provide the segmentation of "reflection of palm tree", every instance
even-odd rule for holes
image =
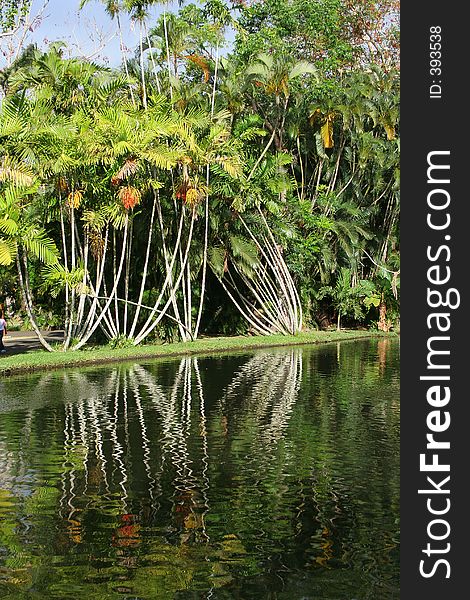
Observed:
[[[136,405],[142,440],[142,447],[144,451],[143,457],[143,461],[150,485],[149,489],[152,500],[153,498],[153,492],[156,481],[151,472],[150,455],[150,441],[147,435],[147,428],[145,423],[144,412],[142,405],[140,391],[135,377],[134,370],[130,369],[128,373],[129,383]]]
[[[125,509],[127,494],[125,483],[127,479],[125,465],[122,459],[123,450],[117,436],[117,418],[110,414],[102,398],[114,398],[115,404],[120,390],[118,374],[115,369],[101,386],[95,385],[83,374],[77,374],[72,378],[64,375],[64,386],[68,391],[67,398],[72,399],[65,404],[64,441],[64,457],[62,477],[62,493],[61,504],[65,510],[68,505],[72,514],[76,509],[72,500],[77,496],[75,489],[82,485],[82,494],[91,499],[97,489],[103,484],[106,495],[110,497],[116,466],[121,474],[120,486],[122,490],[121,500]],[[111,455],[109,456],[109,444]]]
[[[124,515],[114,542],[118,547],[138,543],[136,539],[122,538],[128,527],[138,525],[138,511],[134,507],[138,471],[144,474],[146,495],[154,512],[162,491],[160,484],[164,470],[171,473],[173,494],[172,516],[183,543],[208,540],[204,518],[209,510],[209,448],[204,386],[198,359],[186,356],[179,363],[169,384],[163,385],[149,368],[136,364],[129,368],[115,368],[104,377],[96,378],[92,372],[67,373],[60,379],[46,374],[39,388],[44,396],[50,395],[50,386],[56,389],[61,380],[65,397],[61,477],[62,485],[61,510],[73,542],[80,542],[83,511],[101,507],[103,500],[113,515]],[[264,352],[247,361],[226,389],[225,402],[241,386],[248,391],[244,400],[244,417],[256,425],[255,441],[250,453],[258,471],[260,448],[263,455],[260,468],[269,469],[273,455],[270,451],[282,438],[295,402],[302,373],[301,350],[294,349],[288,353]],[[160,440],[161,456],[155,462],[151,443],[155,421],[162,432]]]
[[[228,405],[231,395],[239,396],[239,388],[244,389],[244,403],[248,409],[247,418],[254,419],[259,425],[259,438],[269,445],[278,441],[282,436],[287,425],[294,405],[297,399],[302,373],[302,354],[300,349],[294,348],[287,352],[264,352],[258,353],[241,367],[238,373],[226,389],[224,395],[224,402]]]
[[[209,458],[208,456],[206,422],[203,391],[197,359],[190,357],[182,359],[172,385],[167,393],[157,384],[154,376],[146,369],[140,365],[135,365],[134,369],[138,382],[145,387],[162,422],[163,434],[161,443],[162,451],[162,469],[166,457],[176,469],[176,476],[174,480],[174,510],[177,521],[186,532],[183,536],[183,541],[188,541],[194,534],[204,540],[208,537],[205,532],[204,515],[208,509],[207,491],[209,487],[209,483],[207,471]],[[188,444],[191,433],[191,420],[194,409],[193,394],[193,373],[198,394],[200,415],[199,420],[199,432],[202,439],[203,453],[202,484],[195,472]]]
[[[175,466],[178,473],[181,477],[190,470],[187,447],[185,441],[184,428],[182,422],[183,418],[178,406],[178,391],[182,388],[184,381],[184,372],[185,358],[181,362],[172,387],[168,396],[157,382],[155,378],[147,369],[140,365],[135,365],[134,370],[136,378],[140,385],[145,387],[153,405],[161,421],[163,432],[161,442],[163,462],[169,456],[171,463]]]
[[[119,484],[123,492],[123,500],[124,510],[126,507],[126,502],[128,495],[126,484],[128,481],[128,477],[125,462],[124,450],[118,439],[117,431],[120,414],[119,413],[119,399],[120,391],[119,372],[117,369],[113,371],[113,381],[115,388],[113,408],[113,425],[111,434],[113,443],[113,450],[112,454],[114,463],[119,470],[121,476]],[[128,429],[127,406],[125,403],[124,407],[124,411],[126,442],[128,441]]]

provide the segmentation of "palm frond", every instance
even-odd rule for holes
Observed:
[[[44,230],[33,225],[28,225],[21,233],[21,243],[30,253],[46,265],[56,263],[58,259],[58,251],[53,240],[49,238]]]
[[[30,169],[26,165],[17,162],[9,156],[6,156],[0,160],[0,182],[10,182],[16,185],[27,187],[32,185],[34,181],[34,175]]]
[[[9,266],[14,260],[16,256],[17,250],[17,245],[15,241],[11,239],[0,238],[0,265],[5,266]]]

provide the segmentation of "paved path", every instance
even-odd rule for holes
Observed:
[[[24,331],[13,331],[3,338],[4,345],[7,351],[6,356],[23,353],[30,350],[37,350],[43,348],[34,332]],[[42,332],[48,342],[55,343],[62,341],[64,332],[60,330],[61,331],[44,331]]]

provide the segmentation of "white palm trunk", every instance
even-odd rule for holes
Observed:
[[[114,285],[112,289],[111,296],[114,300],[114,322],[116,331],[119,332],[120,331],[119,308],[117,294],[117,285]],[[117,230],[113,229],[113,278],[114,282],[118,281],[117,276],[117,238],[116,231]],[[121,251],[121,256],[124,261],[125,255],[125,246],[124,242]]]
[[[127,336],[128,312],[129,285],[130,271],[131,264],[132,242],[133,222],[131,219],[130,226],[129,239],[127,247],[126,256],[125,270],[124,287],[124,297],[125,301],[124,305],[123,328],[123,334]]]
[[[178,235],[171,262],[168,266],[165,280],[159,295],[151,312],[146,322],[134,340],[134,345],[141,343],[155,328],[165,315],[170,305],[176,301],[176,293],[179,287],[184,274],[187,261],[188,261],[196,210],[192,209],[189,232],[182,264],[180,270],[179,274],[173,285],[170,286],[169,293],[169,297],[165,304],[157,316],[155,316],[164,294],[167,290],[172,276],[173,267],[180,247],[181,239],[181,233],[183,222],[184,212],[182,210]]]
[[[165,239],[165,231],[160,203],[158,200],[158,219],[162,242],[162,247],[165,264],[166,272],[169,277],[169,282],[170,288],[173,288],[173,260],[170,266],[168,259],[168,254],[167,245]],[[178,321],[179,325],[178,325],[181,338],[185,341],[186,339],[186,331],[182,322],[181,319],[177,302],[175,296],[172,301],[172,306],[176,320]],[[180,227],[178,231],[178,238],[175,247],[174,258],[176,255],[176,246],[178,246],[178,253],[181,262],[181,238],[182,228],[184,221],[184,211],[182,208],[180,215]],[[175,215],[177,215],[177,210],[176,203],[174,203]],[[183,283],[183,298],[185,293],[185,287]],[[184,275],[183,277],[183,281],[184,283]]]
[[[16,258],[17,270],[21,293],[28,317],[35,332],[42,346],[51,353],[55,350],[52,347],[47,341],[40,330],[33,311],[33,304],[29,281],[27,256],[24,251],[22,257],[23,266],[21,263],[19,255],[20,250],[19,249]],[[24,275],[22,269],[24,266]]]
[[[89,245],[88,240],[88,235],[85,238],[85,245],[83,254],[84,268],[84,272],[83,274],[79,300],[76,322],[74,326],[73,333],[73,337],[77,337],[78,330],[82,324],[84,316],[85,302],[87,297],[86,288],[88,272]]]
[[[129,338],[133,338],[135,332],[139,317],[147,278],[150,255],[154,221],[157,203],[157,197],[155,189],[154,192],[154,198],[149,228],[144,266],[139,293],[136,311],[135,312],[133,322],[129,334]]]
[[[139,34],[140,66],[141,73],[142,93],[142,100],[144,109],[147,109],[147,91],[145,77],[144,61],[143,48],[143,24],[141,21],[139,24]]]
[[[119,13],[117,13],[116,18],[120,43],[120,49],[123,62],[130,92],[133,105],[136,106],[136,103],[131,83],[130,76],[128,68],[124,42],[123,37],[121,23]]]
[[[76,294],[75,289],[72,285],[70,292],[70,306],[68,327],[65,332],[64,351],[68,349],[70,345],[73,333],[74,325],[75,303],[75,298]],[[72,205],[70,208],[70,230],[71,242],[70,257],[71,271],[73,272],[76,266],[77,259],[76,254],[76,241],[75,214],[75,210]],[[66,286],[70,285],[67,281]]]
[[[193,335],[193,339],[197,339],[199,331],[205,295],[206,283],[207,267],[209,220],[209,197],[206,192],[204,211],[204,237],[203,258],[202,273],[201,290],[198,311]],[[211,101],[211,118],[213,117],[215,105],[215,96],[217,83],[219,60],[219,46],[217,42],[216,49],[216,57],[214,73],[214,78]],[[206,171],[206,186],[209,187],[210,179],[210,166],[207,164]]]
[[[267,222],[260,208],[259,213],[262,219],[267,234],[255,236],[241,215],[239,217],[248,234],[257,247],[261,260],[260,264],[255,268],[254,277],[249,277],[235,265],[233,266],[254,300],[247,298],[241,291],[230,274],[221,283],[242,315],[258,333],[267,334],[278,332],[287,335],[294,335],[302,329],[302,310],[299,296],[289,271]],[[234,301],[236,295],[239,301]]]
[[[146,22],[144,20],[144,27],[147,43],[149,50],[150,54],[150,58],[152,65],[152,71],[154,75],[157,87],[158,93],[161,93],[161,87],[159,79],[157,72],[157,69],[153,54],[153,50],[154,48],[152,47],[150,39]]]
[[[74,345],[73,350],[77,350],[84,346],[100,324],[112,302],[114,298],[117,305],[117,290],[123,269],[126,252],[126,246],[128,234],[129,217],[126,215],[121,253],[119,265],[114,278],[114,284],[109,297],[105,303],[101,313],[90,326],[80,341]]]
[[[78,335],[79,340],[83,337],[91,325],[93,324],[97,309],[102,312],[99,300],[102,284],[104,287],[104,271],[106,263],[106,259],[109,233],[109,226],[106,226],[103,254],[98,258],[96,268],[96,275],[95,284],[93,285],[90,274],[87,271],[87,284],[90,288],[93,299],[91,301],[89,311],[86,319]],[[117,335],[117,331],[114,328],[113,324],[109,319],[107,314],[105,313],[103,317],[103,322],[102,329],[109,340]]]
[[[60,212],[61,233],[62,245],[63,253],[64,265],[66,272],[68,272],[68,256],[66,236],[65,229],[64,217],[63,213],[62,200],[60,193],[59,192]],[[69,286],[66,282],[65,291],[65,312],[64,335],[64,341],[69,327],[70,317],[70,309]]]

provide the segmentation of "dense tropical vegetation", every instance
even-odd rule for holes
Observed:
[[[153,338],[193,340],[201,335],[249,332],[295,334],[304,328],[362,324],[388,331],[398,319],[399,279],[399,95],[396,1],[304,0],[208,1],[169,11],[163,2],[158,20],[150,19],[151,0],[106,0],[106,10],[115,25],[122,52],[122,67],[115,70],[97,62],[70,57],[65,44],[55,41],[46,50],[26,44],[11,51],[11,31],[23,25],[31,3],[2,3],[0,43],[6,44],[0,78],[0,299],[11,318],[34,329],[47,349],[54,350],[41,335],[42,326],[58,325],[66,331],[61,349],[80,349],[89,343],[108,340],[113,345],[137,345]],[[121,17],[127,12],[140,33],[134,56],[129,56]]]

